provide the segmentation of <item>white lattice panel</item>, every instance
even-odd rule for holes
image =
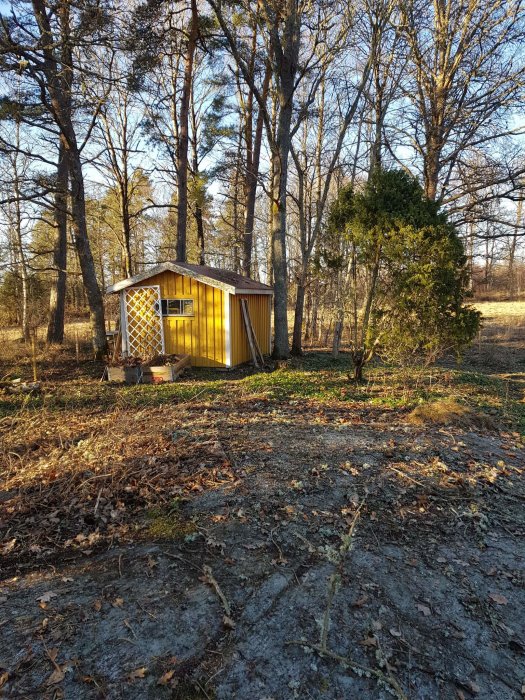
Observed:
[[[125,290],[125,308],[129,355],[145,359],[164,353],[164,339],[161,306],[160,288],[155,286],[147,287],[133,287]]]

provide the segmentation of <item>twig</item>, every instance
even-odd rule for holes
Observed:
[[[200,681],[195,681],[196,684],[202,693],[204,694],[206,698],[210,699],[210,697],[206,691],[203,687],[199,682]]]
[[[389,685],[395,691],[398,700],[408,700],[408,698],[399,684],[393,676],[384,674],[382,671],[359,663],[351,659],[339,655],[327,649],[323,649],[321,645],[312,644],[303,640],[290,640],[287,644],[305,647],[317,652],[322,657],[331,658],[351,670],[358,669],[374,676],[384,683]]]
[[[103,487],[101,487],[98,494],[95,505],[94,510],[94,515],[96,515],[100,501],[101,496],[103,489]]]
[[[320,638],[321,648],[327,649],[327,640],[330,623],[330,613],[332,602],[336,592],[338,584],[341,578],[341,570],[345,555],[347,554],[353,542],[353,536],[358,518],[361,510],[364,504],[363,500],[359,505],[354,515],[348,532],[344,539],[339,551],[339,559],[336,570],[331,576],[329,586],[327,602],[323,619]]]
[[[136,602],[136,603],[140,609],[153,619],[158,621],[158,618],[152,613],[147,610],[137,601]]]
[[[276,541],[273,536],[273,533],[277,530],[279,526],[275,526],[270,532],[270,539],[272,543],[273,543],[277,550],[279,555],[278,561],[281,562],[286,562],[286,560],[284,556],[283,555],[282,550]]]
[[[206,582],[212,586],[216,592],[221,602],[226,615],[229,619],[231,616],[231,609],[230,605],[218,583],[214,577],[211,569],[212,568],[205,564],[202,568]]]
[[[388,464],[387,469],[391,470],[397,473],[405,478],[410,481],[421,487],[425,488],[425,484],[413,478],[401,470],[398,469]]]
[[[126,626],[130,631],[135,639],[137,639],[137,636],[131,625],[127,619],[126,618],[123,622],[124,626]]]
[[[173,553],[168,552],[166,551],[162,551],[162,554],[170,558],[172,558],[182,562],[195,569],[201,572],[201,568],[190,561],[186,559],[180,555]]]
[[[370,674],[391,687],[399,700],[409,700],[400,685],[390,673],[386,674],[379,670],[364,665],[339,655],[328,649],[328,634],[330,623],[330,613],[332,604],[341,576],[341,571],[345,556],[351,548],[356,525],[364,504],[362,500],[355,513],[347,533],[339,550],[339,559],[336,569],[330,578],[327,601],[322,624],[320,638],[320,644],[314,644],[301,640],[293,640],[286,643],[306,647],[316,652],[322,657],[328,657],[353,670],[358,669]]]

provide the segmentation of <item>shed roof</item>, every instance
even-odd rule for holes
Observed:
[[[212,267],[188,263],[174,262],[166,262],[155,266],[141,273],[118,282],[108,287],[106,293],[114,293],[141,282],[145,281],[158,274],[169,271],[190,277],[210,286],[215,287],[234,294],[240,293],[247,294],[273,294],[272,287],[230,271]]]

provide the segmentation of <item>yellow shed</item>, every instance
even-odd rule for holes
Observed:
[[[189,354],[194,367],[233,367],[253,359],[248,336],[247,323],[252,329],[257,343],[263,355],[269,354],[271,347],[271,326],[272,288],[254,280],[226,270],[193,264],[167,262],[112,285],[106,292],[120,294],[120,320],[122,332],[122,351],[125,356],[149,357],[159,354]]]

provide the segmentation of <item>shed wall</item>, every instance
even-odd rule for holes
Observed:
[[[231,356],[231,362],[232,366],[246,362],[251,361],[252,357],[242,316],[240,299],[246,298],[253,327],[261,350],[264,355],[270,354],[271,313],[272,299],[271,295],[246,294],[230,295]]]
[[[213,367],[226,366],[226,356],[224,299],[225,293],[221,290],[202,283],[189,277],[167,271],[151,277],[147,281],[147,285],[159,285],[162,299],[186,298],[194,300],[194,317],[167,316],[163,318],[165,349],[167,354],[190,354],[192,366]],[[145,283],[135,285],[139,287]]]

